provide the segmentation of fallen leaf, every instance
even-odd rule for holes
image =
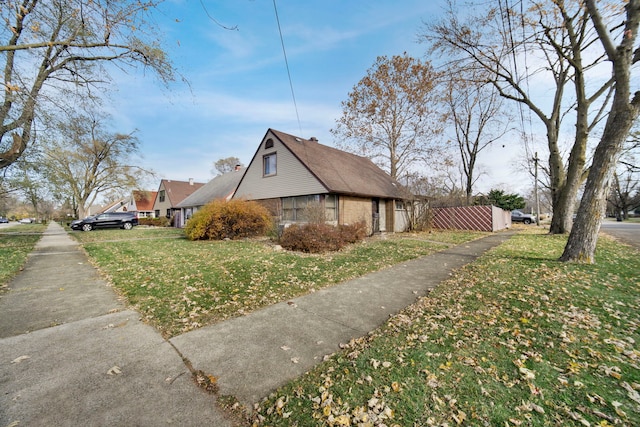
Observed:
[[[462,411],[458,410],[458,413],[452,415],[452,416],[458,425],[463,424],[466,418],[466,413],[465,413]]]
[[[520,367],[519,370],[525,380],[528,380],[535,379],[535,373],[532,371],[524,367]]]
[[[10,363],[14,364],[18,364],[25,360],[30,359],[30,356],[26,355],[24,355],[15,359]]]
[[[114,366],[106,372],[108,373],[106,374],[111,375],[117,375],[122,373],[121,368],[117,367],[119,366]]]
[[[626,382],[622,382],[622,387],[627,391],[629,398],[633,400],[637,403],[640,403],[640,394],[635,390]]]

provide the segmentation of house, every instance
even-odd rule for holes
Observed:
[[[187,197],[192,194],[198,189],[204,185],[204,183],[196,183],[192,178],[188,181],[179,181],[162,179],[158,189],[153,208],[155,217],[158,218],[164,216],[175,221],[175,215],[180,213],[180,209],[176,206]]]
[[[184,199],[184,200],[175,206],[180,209],[180,218],[175,225],[182,228],[195,212],[208,203],[215,200],[223,200],[227,201],[231,199],[235,193],[237,187],[246,169],[237,165],[234,171],[216,177]]]
[[[278,219],[281,225],[307,221],[308,207],[317,206],[323,210],[325,221],[335,224],[349,224],[364,221],[372,232],[385,232],[404,231],[406,227],[406,216],[402,211],[403,203],[396,203],[403,199],[400,185],[369,159],[320,144],[315,138],[305,139],[272,129],[268,129],[239,184],[234,197],[260,201],[267,206]]]
[[[138,218],[155,218],[154,205],[157,193],[156,191],[150,191],[134,190],[126,205],[128,212],[137,212]]]
[[[119,199],[115,201],[101,207],[97,213],[102,213],[123,212],[128,212],[127,203],[127,199]]]

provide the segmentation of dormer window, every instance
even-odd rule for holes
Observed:
[[[263,175],[265,176],[269,176],[276,175],[277,168],[276,167],[277,161],[276,153],[270,153],[272,154],[265,155],[263,158]]]
[[[270,138],[265,141],[265,149],[268,149],[273,148],[274,144],[274,143],[273,139]]]

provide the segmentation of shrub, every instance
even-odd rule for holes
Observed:
[[[287,250],[293,250],[311,253],[319,253],[340,250],[348,244],[362,240],[366,235],[366,228],[364,223],[359,223],[352,225],[345,225],[336,227],[323,223],[309,223],[311,224],[299,225],[295,224],[290,226],[284,230],[280,239],[280,245]]]
[[[195,213],[185,226],[185,232],[189,240],[209,240],[236,239],[264,235],[271,227],[271,217],[267,209],[255,201],[235,200],[227,201],[217,200],[206,205]]]
[[[342,225],[338,227],[339,232],[345,242],[350,243],[355,243],[360,241],[364,239],[368,234],[366,225],[367,224],[363,221],[357,223],[349,225]]]
[[[140,218],[138,219],[139,225],[143,225],[161,227],[169,227],[170,225],[170,221],[169,219],[165,217],[153,218],[148,218],[144,217],[146,218]]]

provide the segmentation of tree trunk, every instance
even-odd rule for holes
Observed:
[[[547,120],[547,137],[550,154],[549,159],[553,214],[549,232],[551,234],[566,234],[570,228],[570,220],[572,209],[572,204],[576,194],[571,194],[568,192],[567,177],[557,141],[558,137],[558,127],[555,119]]]
[[[560,261],[568,261],[590,263],[596,262],[594,258],[598,235],[602,218],[605,212],[607,201],[614,170],[631,127],[638,115],[638,108],[627,102],[616,104],[614,101],[601,141],[596,149],[584,192],[578,211],[575,223],[568,240]]]
[[[575,191],[567,191],[569,187],[565,185],[553,195],[552,204],[553,214],[549,232],[551,234],[564,234],[568,233],[571,227],[571,221],[573,210],[573,204],[575,200],[577,192]]]
[[[640,55],[640,50],[633,50],[640,19],[640,0],[630,0],[625,7],[627,16],[622,40],[619,46],[614,46],[611,35],[600,14],[595,0],[587,0],[586,5],[590,16],[608,58],[613,64],[613,75],[615,82],[615,90],[612,104],[601,140],[596,149],[574,226],[571,232],[560,261],[568,261],[594,263],[597,240],[602,218],[606,208],[607,197],[612,181],[614,171],[625,141],[640,111],[640,92],[636,92],[631,100],[631,67]]]

